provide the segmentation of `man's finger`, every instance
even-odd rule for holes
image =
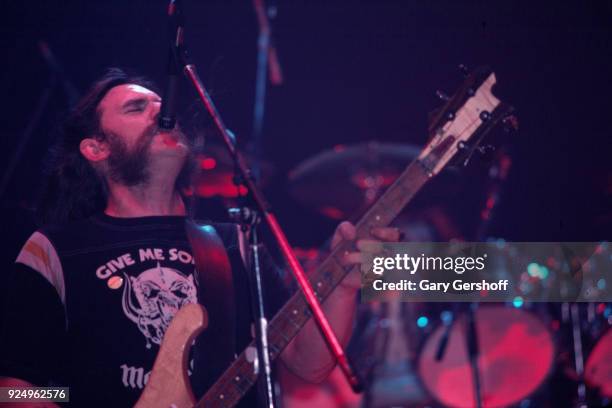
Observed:
[[[399,228],[387,227],[376,227],[371,229],[370,233],[373,236],[384,241],[391,242],[397,242],[400,238],[401,234]]]
[[[354,225],[347,221],[343,221],[343,222],[339,224],[335,231],[333,238],[332,237],[331,247],[334,248],[343,240],[351,241],[355,239],[356,235],[356,230]]]
[[[361,272],[359,268],[354,268],[353,270],[349,272],[347,276],[342,280],[341,285],[346,288],[356,290],[361,288]]]
[[[356,230],[355,226],[351,223],[347,221],[342,221],[337,228],[337,230],[341,235],[341,237],[345,240],[354,240],[356,237]]]
[[[343,266],[355,265],[362,264],[366,260],[364,254],[361,252],[347,252],[342,256],[342,260],[341,262]]]
[[[361,239],[357,241],[356,246],[359,251],[375,254],[383,251],[383,242],[379,241],[365,239]]]

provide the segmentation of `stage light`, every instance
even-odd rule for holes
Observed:
[[[536,277],[542,280],[546,279],[549,275],[549,271],[547,267],[543,265],[541,265],[535,262],[531,262],[533,263],[528,264],[527,269],[528,275],[532,277]]]
[[[424,316],[420,316],[417,320],[417,325],[419,328],[423,328],[427,326],[428,324],[428,318]]]
[[[210,157],[205,157],[200,160],[200,165],[203,170],[211,170],[215,168],[216,168],[217,164],[216,160],[214,158]]]
[[[537,263],[533,262],[533,263],[528,264],[527,269],[528,274],[533,277],[538,276],[539,270],[539,266]]]
[[[443,324],[447,325],[451,323],[453,319],[453,315],[452,312],[448,311],[442,311],[440,315],[441,320],[443,323]]]
[[[522,297],[520,296],[518,296],[514,298],[513,302],[513,306],[516,308],[521,308],[524,303],[524,301]]]

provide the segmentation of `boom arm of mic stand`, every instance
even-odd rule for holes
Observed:
[[[234,160],[252,197],[271,230],[298,283],[311,310],[314,318],[324,337],[332,353],[353,389],[357,391],[363,388],[358,378],[349,364],[348,359],[342,347],[323,312],[315,293],[292,249],[283,231],[274,214],[270,211],[270,207],[260,190],[256,186],[244,159],[233,144],[230,134],[206,89],[201,81],[193,64],[184,64],[184,72],[207,109],[220,133],[227,148]]]

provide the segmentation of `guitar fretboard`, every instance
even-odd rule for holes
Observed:
[[[358,238],[368,238],[372,228],[388,226],[399,213],[430,178],[426,169],[419,160],[414,160],[367,212],[356,225]],[[256,345],[254,340],[237,358],[197,404],[196,407],[230,407],[236,405],[239,401],[255,383],[257,379],[253,364],[247,356],[247,349],[255,350]],[[308,321],[311,316],[310,310],[301,292],[297,292],[283,307],[270,322],[268,334],[271,359],[275,359]],[[309,279],[320,302],[328,297],[334,289],[351,270],[341,266],[339,261],[344,252],[352,249],[353,242],[344,242],[334,248]]]

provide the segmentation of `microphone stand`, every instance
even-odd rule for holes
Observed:
[[[259,257],[260,246],[257,229],[260,219],[259,214],[255,211],[247,207],[233,208],[229,210],[230,217],[239,223],[243,232],[247,232],[249,240],[250,255],[249,264],[250,273],[247,274],[251,294],[252,308],[254,313],[256,341],[257,347],[259,366],[263,368],[264,383],[259,385],[265,388],[264,396],[265,400],[265,405],[270,408],[274,408],[276,404],[274,393],[274,386],[272,378],[272,369],[269,351],[268,335],[267,331],[268,321],[265,315],[265,304],[262,280],[260,256]]]
[[[182,41],[176,43],[176,50],[175,54],[178,58],[183,71],[212,118],[230,155],[234,161],[245,185],[249,191],[259,213],[268,225],[300,288],[306,301],[310,307],[313,317],[330,349],[350,384],[354,390],[361,390],[362,386],[356,374],[349,364],[348,359],[329,322],[325,316],[315,292],[294,253],[276,217],[272,212],[270,206],[262,193],[257,186],[250,170],[247,165],[245,160],[232,141],[232,137],[222,118],[200,78],[194,65],[189,62]],[[174,4],[178,6],[178,0],[174,0]]]

